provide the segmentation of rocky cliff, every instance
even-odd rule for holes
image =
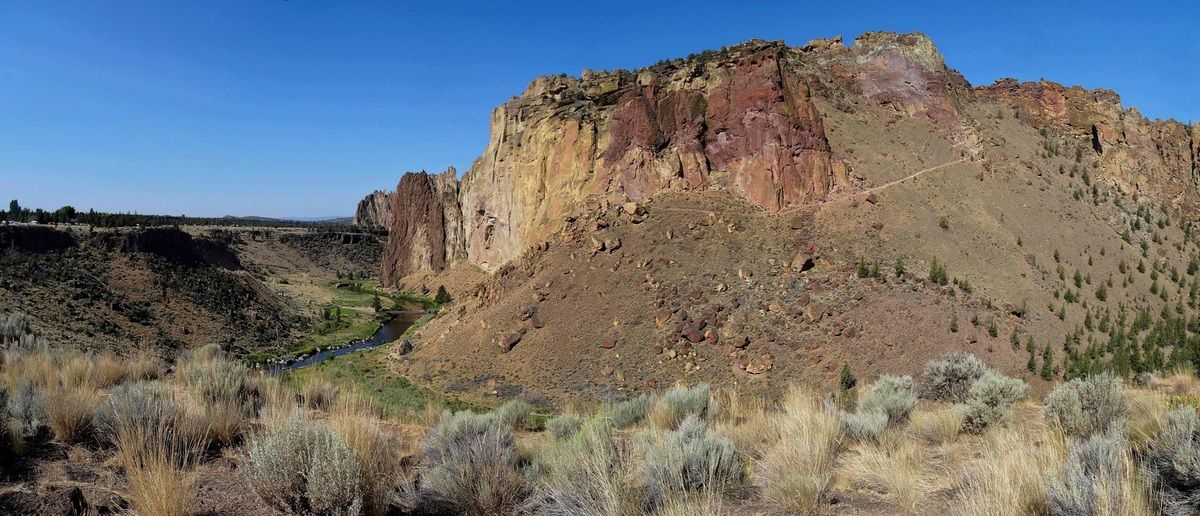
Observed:
[[[1197,205],[1196,129],[1173,121],[1148,121],[1135,110],[1124,109],[1113,92],[1007,80],[976,89],[948,66],[931,41],[922,34],[867,33],[847,48],[839,38],[813,40],[800,48],[756,40],[718,51],[710,51],[632,71],[584,72],[581,77],[557,76],[537,78],[524,93],[492,111],[489,145],[459,182],[451,173],[433,176],[422,173],[405,175],[392,199],[391,235],[381,272],[385,285],[417,271],[438,271],[461,259],[492,272],[563,226],[564,221],[588,206],[644,201],[663,191],[726,191],[770,213],[819,202],[840,191],[851,192],[864,188],[863,175],[851,171],[853,159],[825,128],[830,109],[851,117],[863,103],[889,110],[893,115],[864,122],[885,133],[900,119],[933,125],[965,155],[976,155],[982,137],[964,106],[997,102],[1034,127],[1074,138],[1099,156],[1098,174],[1163,202],[1194,209]]]
[[[1104,89],[1088,90],[1077,86],[1067,87],[1047,81],[1019,83],[1013,79],[1004,79],[975,91],[1007,104],[1021,120],[1038,129],[1072,137],[1081,143],[1077,148],[1088,148],[1098,160],[1099,175],[1117,182],[1129,190],[1153,197],[1157,200],[1192,210],[1198,208],[1196,127],[1190,127],[1174,120],[1148,120],[1135,109],[1123,109],[1118,93]]]
[[[391,193],[383,191],[375,191],[362,199],[357,206],[353,219],[352,224],[356,226],[368,228],[386,228],[391,224],[392,197]]]

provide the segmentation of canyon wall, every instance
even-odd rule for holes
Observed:
[[[1200,206],[1197,190],[1197,149],[1195,141],[1196,127],[1190,127],[1174,120],[1148,120],[1135,109],[1123,109],[1118,93],[1104,89],[1088,90],[1077,86],[1067,87],[1048,81],[1018,83],[1015,79],[1003,79],[991,85],[978,88],[977,92],[997,100],[1012,108],[1017,116],[1037,129],[1072,136],[1080,141],[1078,147],[1091,149],[1087,158],[1097,160],[1098,176],[1116,181],[1126,189],[1184,209],[1193,210]]]
[[[386,228],[391,224],[392,204],[392,194],[384,191],[375,191],[360,201],[355,211],[352,224],[356,226],[367,228]]]
[[[921,34],[866,33],[847,48],[839,38],[813,40],[800,48],[756,40],[717,51],[708,51],[633,71],[585,72],[578,78],[563,75],[538,78],[521,94],[492,111],[488,147],[459,181],[452,170],[437,176],[420,173],[405,175],[390,200],[391,215],[382,215],[391,234],[381,273],[386,286],[413,272],[438,271],[462,259],[492,272],[563,226],[564,219],[591,205],[643,201],[662,191],[727,191],[770,213],[817,203],[834,193],[859,189],[844,158],[833,153],[818,104],[853,114],[859,101],[890,108],[895,115],[934,124],[957,142],[978,139],[962,106],[988,102],[1014,110],[1030,126],[1076,137],[1098,155],[1098,173],[1162,201],[1189,208],[1197,207],[1195,129],[1173,121],[1148,121],[1135,110],[1123,109],[1115,92],[1006,80],[975,89],[956,71],[949,69],[929,38]],[[380,214],[375,194],[362,202]]]

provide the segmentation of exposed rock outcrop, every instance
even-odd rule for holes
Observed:
[[[375,191],[360,201],[356,209],[352,224],[356,226],[368,228],[387,228],[391,222],[392,208],[392,194],[384,191]]]
[[[1009,105],[1022,120],[1041,130],[1072,136],[1078,140],[1076,148],[1088,150],[1087,157],[1097,161],[1098,175],[1118,181],[1129,190],[1184,208],[1195,209],[1200,206],[1194,169],[1197,158],[1194,136],[1196,129],[1172,120],[1148,120],[1133,108],[1123,108],[1118,93],[1104,89],[1088,90],[1078,86],[1070,87],[1047,81],[1018,83],[1015,79],[1003,79],[991,85],[978,88],[979,92]],[[1075,148],[1061,151],[1074,152]]]
[[[950,140],[971,143],[977,138],[963,107],[984,101],[1007,104],[1032,126],[1071,135],[1099,155],[1098,175],[1122,182],[1144,194],[1181,206],[1198,206],[1195,129],[1173,121],[1148,121],[1134,110],[1124,110],[1113,92],[1007,80],[975,89],[956,71],[949,69],[929,38],[921,34],[866,33],[846,48],[840,38],[814,40],[801,47],[756,40],[718,51],[709,51],[634,71],[584,72],[581,77],[555,76],[535,79],[524,93],[493,110],[489,145],[459,182],[453,174],[405,176],[392,199],[391,237],[382,268],[384,285],[416,271],[437,271],[461,259],[492,272],[563,226],[564,218],[594,207],[644,201],[662,191],[727,191],[766,211],[776,212],[823,201],[835,191],[856,189],[846,158],[835,153],[821,108],[851,113],[862,102],[892,109],[898,116],[936,125]]]
[[[406,174],[402,177],[392,198],[389,243],[384,253],[381,271],[381,283],[390,284],[409,274],[426,271],[440,272],[447,264],[462,258],[462,247],[461,212],[458,205],[458,182],[455,169],[451,168],[442,174],[433,175],[423,172]]]

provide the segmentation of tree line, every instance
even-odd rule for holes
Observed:
[[[264,218],[226,217],[200,217],[103,212],[92,209],[82,212],[69,205],[50,211],[40,208],[33,209],[21,205],[17,199],[12,199],[9,204],[7,211],[0,210],[0,222],[34,223],[43,224],[83,224],[98,227],[163,226],[192,225],[239,226],[300,227],[333,227],[344,225],[331,222],[296,221]]]

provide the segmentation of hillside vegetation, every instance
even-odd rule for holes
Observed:
[[[949,354],[908,375],[883,375],[861,384],[849,367],[842,369],[839,389],[824,394],[794,384],[775,400],[683,385],[610,403],[536,418],[531,404],[517,398],[484,412],[442,410],[434,403],[389,418],[355,389],[314,381],[291,390],[232,361],[215,345],[193,350],[169,365],[150,355],[119,357],[57,348],[29,332],[28,320],[18,314],[2,317],[3,461],[0,508],[9,513],[108,512],[130,510],[139,514],[526,514],[927,514],[1190,514],[1200,506],[1193,487],[1200,478],[1200,422],[1196,410],[1200,384],[1190,370],[1164,377],[1149,375],[1135,386],[1104,372],[1063,383],[1039,401],[1023,381],[1000,374],[971,354]]]

